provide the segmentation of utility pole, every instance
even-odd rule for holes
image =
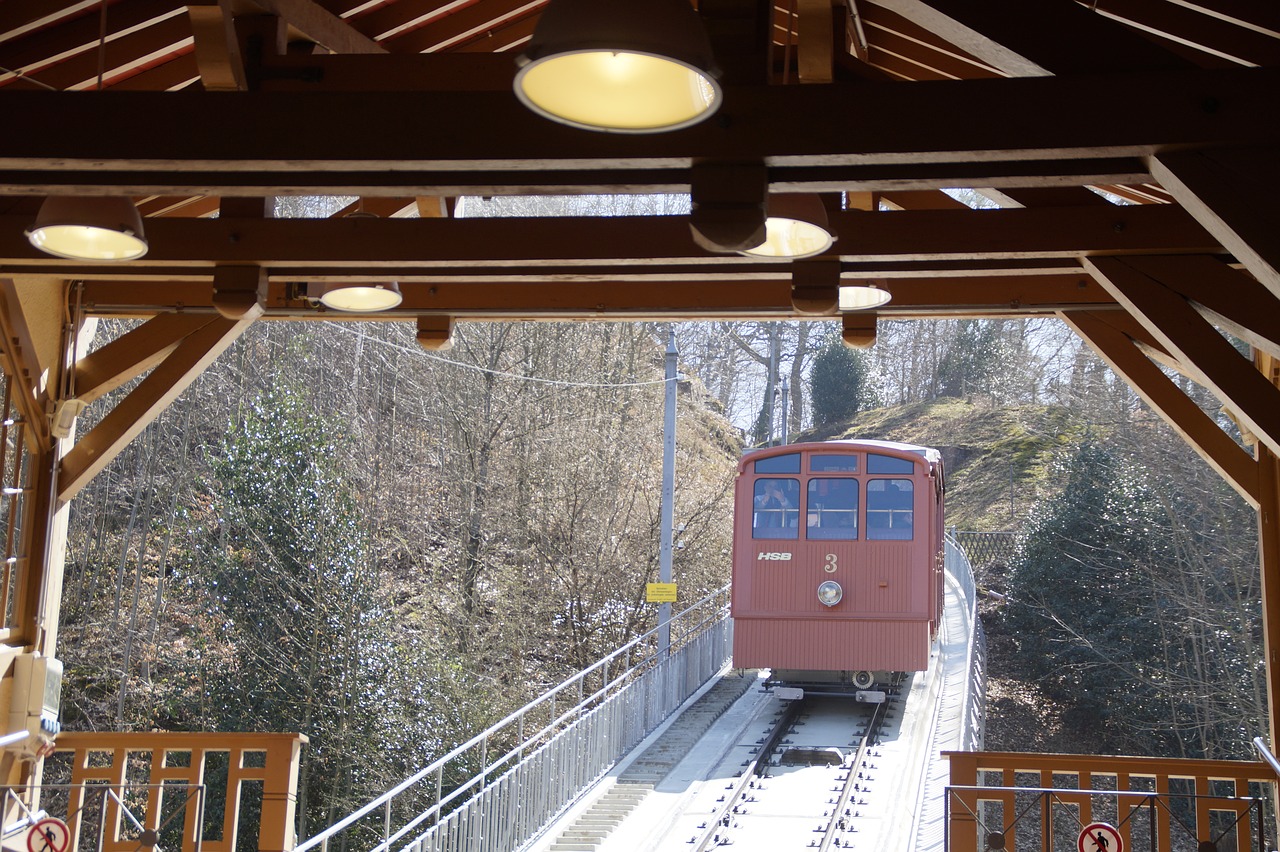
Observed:
[[[660,582],[666,584],[672,583],[673,528],[674,524],[674,478],[677,382],[677,350],[673,324],[670,328],[665,363],[665,382],[662,483],[660,515]],[[671,602],[661,602],[659,610],[658,659],[664,659],[669,655],[670,637]]]

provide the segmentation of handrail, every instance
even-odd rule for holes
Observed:
[[[601,671],[606,682],[601,688],[585,696],[578,694],[576,703],[570,709],[556,715],[541,730],[525,738],[523,743],[492,762],[485,761],[480,773],[443,797],[411,823],[418,823],[458,797],[463,790],[469,789],[485,778],[490,770],[517,754],[530,742],[534,742],[599,698],[610,688],[626,679],[627,671],[611,680],[608,676],[609,665],[621,658],[627,658],[629,671],[636,669],[630,663],[630,655],[647,641],[656,637],[660,629],[659,625],[634,638],[614,651],[508,715],[339,821],[295,847],[293,852],[304,852],[326,844],[328,840],[377,810],[388,806],[395,798],[430,776],[440,773],[447,764],[476,747],[485,745],[491,736],[514,723],[520,722],[538,706],[551,701],[567,689],[582,683],[590,675]],[[730,586],[726,585],[708,594],[672,617],[669,623],[673,625],[693,612],[704,608],[714,600],[728,595]],[[694,624],[687,634],[702,626],[700,622]],[[401,836],[403,830],[393,836]]]
[[[1280,778],[1280,762],[1266,745],[1264,740],[1260,735],[1252,740],[1255,749],[1264,762],[1268,764],[1274,773]]]

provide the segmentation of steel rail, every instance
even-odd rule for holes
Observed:
[[[827,852],[840,831],[841,814],[848,804],[855,786],[857,773],[866,761],[871,742],[878,730],[886,704],[877,704],[874,708],[856,755],[849,765],[848,772],[834,808],[831,813],[831,819],[818,846],[819,852]]]
[[[717,810],[707,824],[707,828],[702,838],[693,848],[693,852],[706,852],[716,838],[726,819],[731,821],[733,808],[739,803],[762,767],[767,761],[792,723],[798,718],[801,707],[804,703],[804,699],[789,702],[765,740],[755,758],[750,761],[744,769],[722,807]]]

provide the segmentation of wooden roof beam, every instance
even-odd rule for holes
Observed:
[[[1176,148],[1280,144],[1280,123],[1257,121],[1280,101],[1280,68],[1123,75],[924,82],[908,85],[868,82],[788,87],[762,86],[729,89],[719,118],[670,135],[589,134],[536,117],[509,92],[232,93],[213,98],[204,93],[119,92],[108,98],[39,91],[0,91],[0,112],[24,132],[0,136],[0,169],[70,171],[112,170],[226,173],[269,171],[298,176],[325,170],[368,172],[370,185],[411,170],[511,170],[499,184],[518,185],[541,170],[580,168],[614,170],[687,167],[695,156],[735,162],[764,159],[770,167],[897,166],[1141,157]],[[383,125],[395,115],[397,133],[369,132]],[[1062,123],[1063,114],[1089,115],[1090,121]],[[326,126],[325,133],[298,132],[308,126]],[[1142,178],[1102,182],[1142,183]]]
[[[7,3],[0,5],[0,41],[7,41],[77,16],[89,10],[99,7],[102,0],[25,0],[20,3]]]
[[[81,171],[0,170],[0,194],[42,197],[56,194],[229,196],[354,195],[365,197],[442,197],[512,195],[518,196],[593,193],[682,193],[691,189],[687,167],[613,169],[544,169],[534,172],[480,170],[355,172],[335,169],[304,172],[210,172],[89,169]],[[987,161],[861,166],[774,166],[768,169],[771,192],[836,192],[871,193],[889,188],[902,191],[931,190],[954,186],[1011,187],[1068,187],[1110,181],[1151,179],[1142,160],[1135,158]]]
[[[1229,408],[1242,426],[1254,434],[1274,452],[1280,451],[1280,389],[1270,383],[1185,299],[1173,292],[1160,280],[1118,258],[1093,257],[1084,259],[1095,278],[1122,305],[1173,355]]]
[[[263,311],[259,307],[238,321],[211,316],[209,322],[185,337],[151,372],[63,457],[58,480],[58,501],[64,502],[70,499],[113,459],[220,355]]]
[[[834,78],[835,34],[832,0],[797,0],[797,64],[800,83],[831,83]]]
[[[1215,16],[1203,14],[1191,7],[1172,2],[1152,3],[1139,0],[1090,0],[1089,4],[1097,13],[1143,31],[1242,65],[1280,65],[1280,35],[1263,33],[1251,28],[1243,27]]]
[[[295,40],[294,33],[334,53],[343,54],[386,54],[387,49],[314,0],[242,0],[280,18],[292,31],[288,37],[289,42]]]
[[[660,265],[681,262],[714,265],[745,263],[737,254],[707,252],[694,245],[687,216],[628,217],[433,219],[377,219],[350,217],[324,219],[180,218],[147,220],[149,251],[145,258],[130,263],[130,269],[195,267],[207,269],[216,263],[260,264],[271,269],[293,266],[376,269],[442,263],[457,267],[615,264]],[[1139,207],[1088,207],[988,210],[846,211],[830,215],[829,229],[837,236],[836,251],[846,261],[972,261],[1074,258],[1083,254],[1213,254],[1221,251],[1216,241],[1180,208],[1170,205]],[[33,248],[22,234],[31,223],[26,216],[0,216],[0,264],[44,269],[71,277],[88,277],[106,267],[52,258]],[[785,268],[785,262],[746,262],[756,268]]]
[[[1275,295],[1280,298],[1280,213],[1275,201],[1280,189],[1280,143],[1264,147],[1191,151],[1170,151],[1151,156],[1149,160],[1153,173],[1164,187],[1241,261],[1251,274]]]
[[[403,320],[428,312],[470,319],[516,320],[521,319],[727,319],[766,316],[780,319],[805,317],[791,303],[792,280],[789,270],[772,279],[727,277],[697,279],[617,276],[588,281],[557,280],[427,281],[401,281],[404,302],[396,310],[377,315],[347,315],[321,310],[303,298],[294,281],[278,280],[268,282],[264,319]],[[890,290],[894,298],[881,312],[896,317],[951,316],[1044,316],[1063,309],[1116,310],[1116,302],[1086,274],[942,276],[898,279],[862,275],[843,270],[840,281],[846,285],[874,284]],[[181,302],[184,311],[209,319],[214,311],[211,285],[206,281],[140,281],[128,282],[85,281],[85,309],[94,316],[151,316],[165,303]]]
[[[1171,0],[1169,1],[1205,14],[1273,37],[1280,38],[1280,6],[1268,3],[1258,3],[1253,0],[1213,0],[1207,3],[1200,0]]]
[[[1207,256],[1145,256],[1126,259],[1127,265],[1161,282],[1169,289],[1189,300],[1216,326],[1271,356],[1280,358],[1280,300],[1251,276],[1228,265],[1218,258]]]
[[[90,403],[150,370],[173,352],[182,340],[211,321],[209,315],[163,313],[79,359],[75,367],[75,397],[85,403]]]
[[[1146,403],[1159,415],[1215,470],[1253,507],[1259,506],[1259,470],[1254,458],[1229,436],[1155,364],[1144,355],[1130,338],[1112,324],[1113,315],[1082,311],[1063,311],[1059,315],[1118,375],[1125,379]]]

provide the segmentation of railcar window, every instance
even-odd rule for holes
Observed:
[[[858,455],[812,454],[810,458],[810,471],[815,472],[858,472]]]
[[[754,472],[758,474],[769,474],[800,473],[800,453],[791,453],[759,459],[754,464]]]
[[[866,482],[867,530],[866,537],[870,540],[910,540],[913,536],[913,482],[908,479],[877,479]]]
[[[797,479],[758,479],[754,485],[753,508],[753,539],[798,539],[800,487]]]
[[[874,474],[910,474],[914,472],[914,463],[910,460],[891,456],[869,453],[867,463],[867,472]]]
[[[808,491],[806,507],[806,538],[811,539],[834,540],[857,540],[858,481],[853,478],[811,478],[808,483]]]

